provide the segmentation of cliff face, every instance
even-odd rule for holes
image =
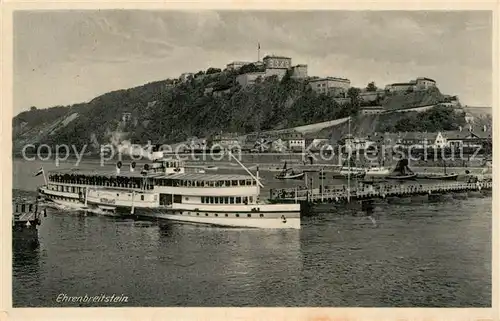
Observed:
[[[385,109],[390,110],[410,108],[420,106],[434,105],[444,101],[444,97],[441,93],[438,88],[430,88],[423,91],[417,91],[398,94],[392,94],[385,97],[381,104]]]

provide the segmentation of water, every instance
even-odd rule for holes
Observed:
[[[465,200],[430,204],[378,205],[372,215],[376,225],[367,216],[329,209],[311,217],[303,217],[302,230],[279,231],[204,227],[129,220],[56,211],[50,211],[40,227],[40,246],[37,250],[17,249],[13,250],[13,302],[15,307],[37,306],[281,306],[388,307],[392,306],[447,307],[491,307],[491,198],[470,198]],[[34,191],[44,178],[31,176],[40,167],[40,163],[14,160],[14,194],[21,194],[19,190]],[[59,294],[73,296],[127,295],[128,303],[59,303],[55,300]],[[272,174],[265,174],[270,184]]]

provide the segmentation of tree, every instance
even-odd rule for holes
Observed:
[[[221,71],[221,69],[219,68],[213,68],[211,67],[207,69],[206,73],[207,75],[216,73],[220,73]]]
[[[260,69],[252,63],[242,66],[239,70],[239,74],[245,74],[247,73],[260,71]]]
[[[368,84],[366,88],[366,91],[373,92],[377,90],[377,87],[376,87],[374,82],[373,81],[369,83]]]

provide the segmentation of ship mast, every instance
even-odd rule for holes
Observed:
[[[264,187],[262,183],[261,183],[259,178],[253,175],[249,169],[245,166],[234,156],[230,150],[228,150],[229,155],[247,172],[257,183],[259,187],[260,186],[262,188]],[[258,174],[258,169],[257,171],[257,176]]]

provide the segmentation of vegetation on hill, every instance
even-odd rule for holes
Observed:
[[[347,94],[350,102],[342,105],[338,104],[332,97],[314,92],[306,82],[292,79],[289,72],[281,81],[274,77],[258,80],[254,86],[241,87],[235,79],[241,73],[209,68],[206,72],[201,71],[187,81],[174,86],[171,79],[146,84],[138,87],[111,92],[97,97],[89,102],[71,106],[42,109],[33,108],[16,116],[13,120],[15,146],[26,143],[67,144],[82,145],[98,142],[102,144],[110,142],[114,133],[126,133],[125,138],[138,143],[169,143],[181,141],[193,136],[206,137],[219,132],[237,132],[242,134],[264,130],[281,129],[357,115],[361,104],[359,97],[360,92],[359,88],[350,88]],[[457,119],[446,119],[453,113],[443,112],[434,112],[429,115],[380,123],[389,131],[404,130],[431,130],[445,124],[445,130],[462,123]],[[392,96],[384,98],[384,103],[391,108],[420,106],[438,101],[442,96],[437,89],[433,91],[409,93],[402,96]],[[131,121],[122,122],[122,113],[131,113]],[[247,64],[246,69],[252,70],[258,67]],[[367,85],[371,90],[376,89],[374,83]],[[378,130],[383,130],[373,124],[368,127]]]
[[[429,110],[421,113],[403,113],[403,117],[398,119],[397,121],[379,125],[378,130],[384,132],[413,132],[417,131],[428,132],[434,132],[446,130],[457,130],[460,126],[464,126],[466,123],[464,112],[457,112],[453,107],[441,106],[437,106]]]
[[[381,101],[381,105],[388,110],[403,109],[415,107],[432,105],[440,103],[445,101],[445,97],[441,93],[437,87],[431,87],[426,90],[412,91],[408,91],[404,93],[394,94],[389,94]]]
[[[51,144],[70,144],[81,145],[90,143],[92,136],[102,143],[110,141],[110,134],[116,131],[127,132],[131,141],[166,143],[184,140],[192,136],[205,137],[220,131],[246,133],[257,131],[284,128],[339,118],[356,114],[358,110],[357,104],[338,105],[330,96],[316,94],[305,82],[292,79],[288,73],[280,82],[276,77],[270,77],[258,82],[253,86],[242,88],[236,81],[237,73],[212,71],[207,74],[203,73],[193,79],[170,88],[166,87],[167,81],[154,82],[139,87],[111,92],[98,97],[87,103],[78,106],[79,116],[52,134],[40,138],[39,142]],[[74,107],[63,107],[56,110],[52,108],[42,111],[51,115],[50,119],[35,119],[34,113],[43,110],[29,111],[15,117],[14,123],[18,123],[23,119],[29,125],[42,123],[49,124],[51,120],[65,116],[74,111]],[[133,120],[126,124],[120,122],[123,112],[130,112]],[[206,92],[207,87],[213,89],[214,93]]]
[[[437,106],[427,111],[421,112],[414,112],[379,114],[358,116],[353,118],[350,128],[351,134],[360,137],[366,137],[371,136],[375,133],[394,132],[411,132],[415,131],[426,132],[432,132],[452,130],[457,130],[460,126],[465,127],[465,114],[450,107]],[[336,141],[348,134],[348,124],[345,123],[331,128],[325,129],[315,135],[328,138],[332,140]]]

